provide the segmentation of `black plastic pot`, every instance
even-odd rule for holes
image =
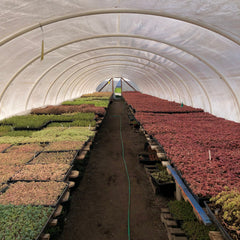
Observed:
[[[157,180],[153,177],[151,175],[152,183],[156,186],[157,190],[156,193],[160,194],[161,193],[165,194],[166,195],[173,195],[174,192],[176,188],[175,185],[174,181],[165,182],[161,182]]]
[[[138,154],[138,157],[139,163],[147,165],[155,165],[156,163],[160,163],[160,161],[154,160],[150,160],[149,158],[149,154],[147,153],[142,153]]]

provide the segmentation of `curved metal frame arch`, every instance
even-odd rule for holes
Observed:
[[[83,74],[86,74],[91,71],[95,70],[95,68],[91,69],[90,69],[84,72],[79,75],[72,81],[71,82],[69,86],[69,88],[73,85],[73,89],[75,88],[74,86],[77,86],[78,84],[77,80],[78,80],[80,76],[81,78]],[[117,61],[121,62],[125,62],[125,60],[107,60],[103,61],[99,62],[101,63],[97,63],[89,64],[89,65],[82,68],[81,70],[88,67],[88,66],[93,65],[100,64],[104,62],[117,62]],[[144,64],[135,62],[133,61],[127,61],[135,64],[146,66]],[[157,70],[151,67],[147,66],[149,68],[156,72],[158,72]],[[171,92],[167,85],[166,84],[166,88],[167,88],[169,92]],[[110,64],[107,64],[106,66],[110,66]],[[66,93],[64,97],[65,99],[66,97]],[[161,82],[164,83],[164,80]],[[72,99],[72,95],[71,93],[71,97]],[[105,66],[106,65],[103,65],[101,66]],[[157,83],[156,81],[153,82]],[[74,83],[77,82],[77,84]],[[111,66],[113,65],[112,63]],[[142,67],[141,69],[143,70]],[[132,64],[131,66],[133,66]],[[97,66],[96,68],[98,68]],[[160,79],[162,79],[161,77]],[[169,95],[171,95],[170,93]],[[158,77],[159,79],[159,76]]]
[[[99,48],[93,49],[75,54],[68,57],[60,61],[52,66],[40,76],[34,85],[32,89],[26,102],[26,106],[25,109],[27,109],[27,106],[32,93],[36,87],[37,85],[45,75],[55,67],[60,64],[69,59],[81,54],[87,53],[93,51],[111,49],[128,49],[135,50],[143,52],[151,53],[152,54],[168,60],[168,61],[172,62],[178,66],[186,72],[191,75],[193,79],[195,79],[198,84],[198,81],[196,77],[192,75],[192,73],[187,69],[179,63],[173,60],[166,56],[161,54],[157,54],[153,52],[145,50],[143,50],[139,48],[125,47],[120,46],[118,47],[109,47]],[[188,93],[189,97],[190,97],[191,105],[193,105],[192,97],[191,97],[189,88],[188,87],[183,80],[181,76],[178,74],[174,72],[169,68],[166,67],[168,70],[169,71],[176,75],[179,80],[185,88]],[[51,91],[50,90],[50,89],[61,76],[63,74],[71,68],[75,66],[77,64],[73,64],[72,66],[66,69],[60,74],[58,76],[51,84],[47,92]],[[148,59],[148,61],[158,64],[162,66],[162,64],[157,63],[154,61]],[[139,58],[139,56],[133,55],[131,56],[134,57]],[[211,111],[211,104],[209,101],[209,107]],[[46,98],[45,97],[44,104],[46,100]],[[88,60],[87,58],[86,62]]]
[[[206,24],[197,22],[198,21],[187,19],[189,18],[180,17],[176,15],[167,13],[160,13],[156,11],[149,10],[131,9],[125,9],[117,8],[119,9],[114,8],[116,9],[112,9],[98,10],[90,11],[73,14],[68,15],[51,19],[35,24],[19,31],[0,41],[0,46],[1,46],[10,41],[22,35],[35,29],[40,28],[40,26],[44,26],[52,24],[58,22],[70,19],[77,18],[94,15],[116,14],[131,14],[146,15],[155,16],[173,19],[176,20],[189,23],[205,29],[220,35],[239,45],[240,45],[240,41],[237,40],[233,38],[228,34],[225,33]]]
[[[146,79],[150,79],[151,80],[148,84],[148,86],[150,82],[151,88],[152,90],[150,91],[157,89],[153,86],[156,86],[151,82],[155,82],[154,81],[149,75],[148,72],[144,70],[145,73],[143,74],[142,71],[139,71],[140,68],[141,70],[143,69],[132,65],[131,66],[131,67],[128,66],[130,65],[124,64],[111,64],[111,66],[115,65],[116,66],[124,66],[124,68],[131,68],[135,68],[135,70],[131,70],[137,72],[141,75],[144,75],[146,78]],[[79,88],[81,88],[82,85],[84,85],[88,83],[89,75],[88,77],[84,77],[86,78],[81,81],[83,81],[82,84]],[[101,68],[101,69],[98,70],[101,71],[106,71],[104,68],[103,70],[101,65]],[[146,85],[145,82],[146,81],[142,81],[140,85],[142,84]],[[94,70],[98,69],[99,68],[100,68],[100,67],[96,67],[96,68],[92,69]],[[172,98],[171,91],[169,96]],[[108,65],[104,65],[107,67],[109,67],[109,63]],[[98,81],[99,84],[102,81]],[[158,81],[157,83],[159,85],[160,85]],[[66,93],[68,90],[67,88]],[[160,87],[161,89],[161,86]],[[71,94],[72,96],[72,93]]]
[[[84,60],[80,62],[74,64],[69,67],[61,73],[61,75],[59,75],[58,76],[50,85],[44,99],[44,104],[45,106],[46,99],[49,92],[55,83],[62,74],[63,74],[68,70],[77,65],[94,59],[111,56],[112,57],[125,56],[134,58],[144,60],[157,65],[163,68],[167,69],[167,71],[168,71],[175,75],[178,80],[185,88],[189,96],[191,103],[192,104],[193,104],[192,99],[190,93],[190,91],[180,76],[167,67],[166,67],[161,64],[155,62],[146,58],[140,57],[135,55],[119,54],[109,54],[107,55],[102,55]],[[27,106],[32,93],[36,86],[44,75],[45,75],[46,71],[38,80],[35,84],[30,93],[27,100],[25,109],[27,109]],[[168,77],[167,77],[171,83],[175,85],[175,83]],[[71,74],[71,76],[75,74],[78,70]],[[51,69],[55,67],[57,64],[52,67],[51,68]],[[96,51],[96,49],[92,50],[90,51]],[[64,81],[62,85],[63,86],[65,81]],[[76,54],[73,55],[76,56]],[[128,47],[127,49],[129,49]],[[80,52],[79,54],[81,54]]]
[[[139,36],[133,35],[121,35],[117,34],[119,35],[110,35],[96,36],[84,39],[77,40],[69,42],[49,50],[46,53],[45,51],[45,55],[49,54],[49,53],[54,51],[60,48],[74,43],[88,40],[101,38],[108,37],[128,37],[133,38],[142,39],[150,41],[154,41],[158,43],[162,43],[180,50],[187,53],[192,56],[198,59],[199,61],[204,62],[203,60],[190,52],[189,52],[184,49],[178,47],[172,44],[169,44],[165,42],[157,40]],[[30,61],[14,75],[14,77],[9,81],[7,85],[4,89],[0,96],[0,100],[1,100],[4,94],[4,93],[9,86],[19,74],[35,61],[39,59],[41,57],[39,56]],[[210,107],[210,112],[212,112],[212,108],[210,104],[211,101],[210,100],[206,90],[200,82],[195,76],[194,78],[198,83],[201,87],[205,94],[208,100]],[[209,68],[209,64],[205,64],[208,66]],[[193,72],[191,75],[194,76]],[[217,75],[219,75],[218,72]]]
[[[168,68],[163,66],[162,65],[155,62],[146,58],[140,57],[134,55],[120,54],[110,54],[108,55],[103,55],[91,58],[88,59],[81,62],[75,64],[68,68],[69,69],[76,66],[76,65],[81,64],[81,63],[86,61],[100,58],[105,57],[110,57],[108,56],[115,57],[129,57],[144,60],[156,65],[157,65],[160,67],[165,68],[170,72],[175,75],[178,80],[184,85],[185,89],[187,92],[189,96],[189,98],[192,104],[192,99],[189,90],[179,77],[178,78],[177,74]],[[47,96],[51,88],[52,88],[56,81],[53,81],[49,87],[44,99],[44,104],[45,106]],[[172,82],[173,86],[174,84],[177,92],[178,92],[178,88],[175,83],[175,82],[171,80],[169,76],[166,75],[168,74],[164,74],[169,81]],[[81,70],[78,69],[70,75],[70,77],[77,73],[77,72]],[[60,88],[62,88],[66,81],[64,81],[61,86]],[[99,61],[96,63],[101,63],[101,61]],[[181,96],[181,94],[179,94],[177,95]]]
[[[100,35],[83,39],[72,41],[51,49],[46,52],[45,51],[45,55],[57,49],[67,45],[72,44],[76,42],[84,41],[92,39],[96,39],[106,37],[126,37],[139,39],[151,41],[154,41],[158,43],[163,43],[169,46],[174,47],[184,52],[185,52],[194,57],[207,66],[214,72],[218,75],[221,80],[225,83],[229,90],[235,100],[236,106],[238,106],[238,111],[240,114],[240,105],[234,92],[230,85],[229,85],[224,77],[212,66],[200,57],[192,53],[187,50],[174,45],[175,44],[170,44],[164,41],[158,41],[158,40],[145,37],[141,36],[133,35],[111,34],[107,34],[109,35]],[[27,67],[35,61],[41,57],[39,56],[31,60],[22,68],[16,73],[12,79],[8,82],[0,96],[0,102],[6,90],[14,79]],[[207,93],[205,92],[207,97],[210,103],[210,100]]]

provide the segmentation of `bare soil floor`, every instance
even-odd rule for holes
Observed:
[[[79,186],[73,194],[71,201],[71,206],[62,235],[59,240],[105,240],[109,239],[120,240],[128,239],[128,230],[127,226],[128,212],[128,184],[127,177],[122,156],[122,149],[120,137],[120,118],[115,115],[121,116],[122,122],[122,135],[124,144],[125,156],[131,183],[131,214],[130,218],[131,240],[167,240],[168,238],[164,227],[160,220],[160,208],[167,205],[168,199],[162,196],[156,196],[153,192],[143,166],[138,161],[137,154],[144,150],[145,137],[133,129],[129,124],[127,113],[127,105],[122,101],[115,101],[110,105],[109,110],[97,135],[90,154],[89,162],[82,180]]]

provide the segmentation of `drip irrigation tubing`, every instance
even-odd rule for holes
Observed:
[[[122,119],[120,115],[111,115],[114,117],[119,117],[120,121],[120,137],[122,149],[122,157],[124,164],[125,168],[128,181],[128,191],[129,189],[128,194],[128,240],[131,240],[131,236],[130,238],[131,233],[130,228],[130,214],[131,198],[131,184],[129,175],[127,165],[125,158],[124,146],[123,142],[122,133]]]

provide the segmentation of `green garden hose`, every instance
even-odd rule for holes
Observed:
[[[120,115],[113,115],[113,117],[119,117],[120,119],[120,136],[122,148],[122,157],[124,164],[125,168],[128,181],[129,194],[128,199],[128,240],[131,240],[130,235],[130,213],[131,197],[131,186],[130,179],[127,166],[125,158],[124,147],[122,135],[122,120]]]

